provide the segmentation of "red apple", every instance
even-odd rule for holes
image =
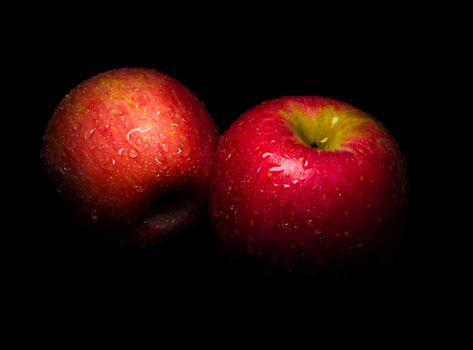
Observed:
[[[406,203],[406,168],[404,159],[394,139],[380,123],[365,113],[345,103],[323,97],[286,97],[265,102],[250,110],[237,119],[221,138],[218,148],[214,176],[211,182],[209,206],[212,224],[216,234],[226,248],[243,256],[253,255],[265,261],[274,262],[285,267],[304,266],[322,270],[326,268],[358,266],[368,264],[384,264],[394,252],[402,230]]]
[[[203,104],[184,86],[170,77],[155,70],[124,68],[103,73],[93,77],[76,86],[58,105],[45,132],[42,156],[46,169],[60,192],[71,202],[76,213],[93,227],[107,227],[109,233],[126,242],[152,242],[193,222],[197,217],[205,202],[209,178],[218,139],[217,128]]]

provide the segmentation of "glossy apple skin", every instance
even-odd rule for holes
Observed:
[[[92,227],[109,228],[109,234],[124,241],[152,242],[195,220],[203,206],[218,139],[217,128],[204,106],[189,90],[176,80],[155,70],[136,68],[125,68],[106,72],[93,77],[76,86],[58,105],[46,129],[41,155],[46,169],[57,189],[71,204],[76,214]]]
[[[249,257],[288,268],[302,266],[317,270],[375,265],[385,267],[396,249],[402,232],[406,205],[406,165],[395,141],[386,129],[373,118],[349,105],[332,99],[317,97],[286,97],[265,102],[250,110],[237,119],[221,138],[218,149],[214,176],[211,182],[209,205],[211,220],[216,236],[227,250],[242,257]],[[343,149],[334,151],[313,148],[297,140],[289,122],[281,115],[295,108],[315,118],[321,109],[329,107],[341,118],[351,112],[370,119],[355,131],[347,130],[342,143]]]

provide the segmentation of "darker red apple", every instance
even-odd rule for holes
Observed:
[[[155,241],[194,222],[201,213],[204,203],[218,137],[216,126],[204,106],[187,88],[171,77],[152,69],[132,69],[124,68],[100,74],[78,85],[61,101],[54,113],[45,132],[42,156],[46,169],[57,188],[71,204],[78,216],[93,227],[99,227],[116,239],[127,243],[134,242],[147,243]]]
[[[365,113],[347,104],[331,99],[319,97],[286,97],[260,104],[239,117],[222,137],[218,148],[214,178],[211,183],[210,198],[211,220],[216,234],[226,248],[243,256],[256,256],[288,267],[303,266],[319,269],[370,264],[385,266],[395,250],[401,234],[406,204],[406,169],[405,162],[394,139],[380,123]]]

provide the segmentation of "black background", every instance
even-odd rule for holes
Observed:
[[[5,207],[1,219],[4,228],[6,267],[12,278],[13,294],[29,309],[68,314],[72,311],[109,308],[120,314],[123,308],[185,310],[196,308],[204,313],[215,311],[231,314],[243,310],[259,313],[281,310],[306,310],[356,309],[407,318],[413,312],[419,315],[436,315],[439,310],[464,313],[469,260],[466,242],[468,205],[460,203],[470,190],[466,166],[468,141],[464,136],[471,114],[471,103],[466,86],[471,77],[467,47],[471,39],[464,9],[426,4],[331,3],[250,5],[239,3],[215,4],[211,6],[180,4],[172,6],[156,2],[153,7],[134,3],[99,6],[81,3],[61,7],[27,6],[12,12],[13,20],[6,30],[6,58],[4,86],[8,92],[3,102],[8,112],[3,117],[9,125],[4,130],[2,181]],[[39,156],[42,135],[55,106],[68,91],[80,82],[100,72],[125,66],[154,68],[173,76],[191,89],[206,105],[222,132],[245,110],[267,99],[288,95],[322,95],[346,101],[378,118],[395,136],[408,163],[411,190],[407,225],[403,243],[392,269],[379,281],[334,288],[318,288],[317,281],[303,283],[289,279],[251,273],[225,258],[215,245],[207,222],[161,246],[142,250],[123,250],[109,247],[93,239],[68,216],[42,171]]]

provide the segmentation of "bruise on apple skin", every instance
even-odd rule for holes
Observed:
[[[78,85],[63,99],[56,109],[45,132],[42,156],[46,168],[56,185],[79,209],[80,214],[85,220],[111,222],[134,227],[151,215],[152,203],[156,198],[174,188],[182,186],[192,186],[204,202],[210,170],[212,166],[218,135],[215,125],[202,103],[183,85],[162,73],[149,69],[131,69],[125,68],[102,73]]]
[[[394,140],[383,126],[371,117],[349,105],[334,100],[317,97],[288,97],[263,103],[242,115],[222,136],[217,153],[215,176],[211,182],[210,201],[211,218],[216,234],[228,248],[241,254],[254,255],[287,266],[306,264],[321,267],[337,264],[352,264],[357,260],[368,257],[387,258],[395,248],[401,229],[406,198],[406,170],[403,158]],[[294,110],[312,127],[326,127],[326,134],[313,132],[318,143],[327,136],[338,138],[328,149],[310,147],[300,135],[294,129],[294,122],[289,119]],[[359,118],[355,123],[345,120],[348,116]],[[339,122],[341,126],[330,135]],[[321,120],[327,125],[316,124]]]

